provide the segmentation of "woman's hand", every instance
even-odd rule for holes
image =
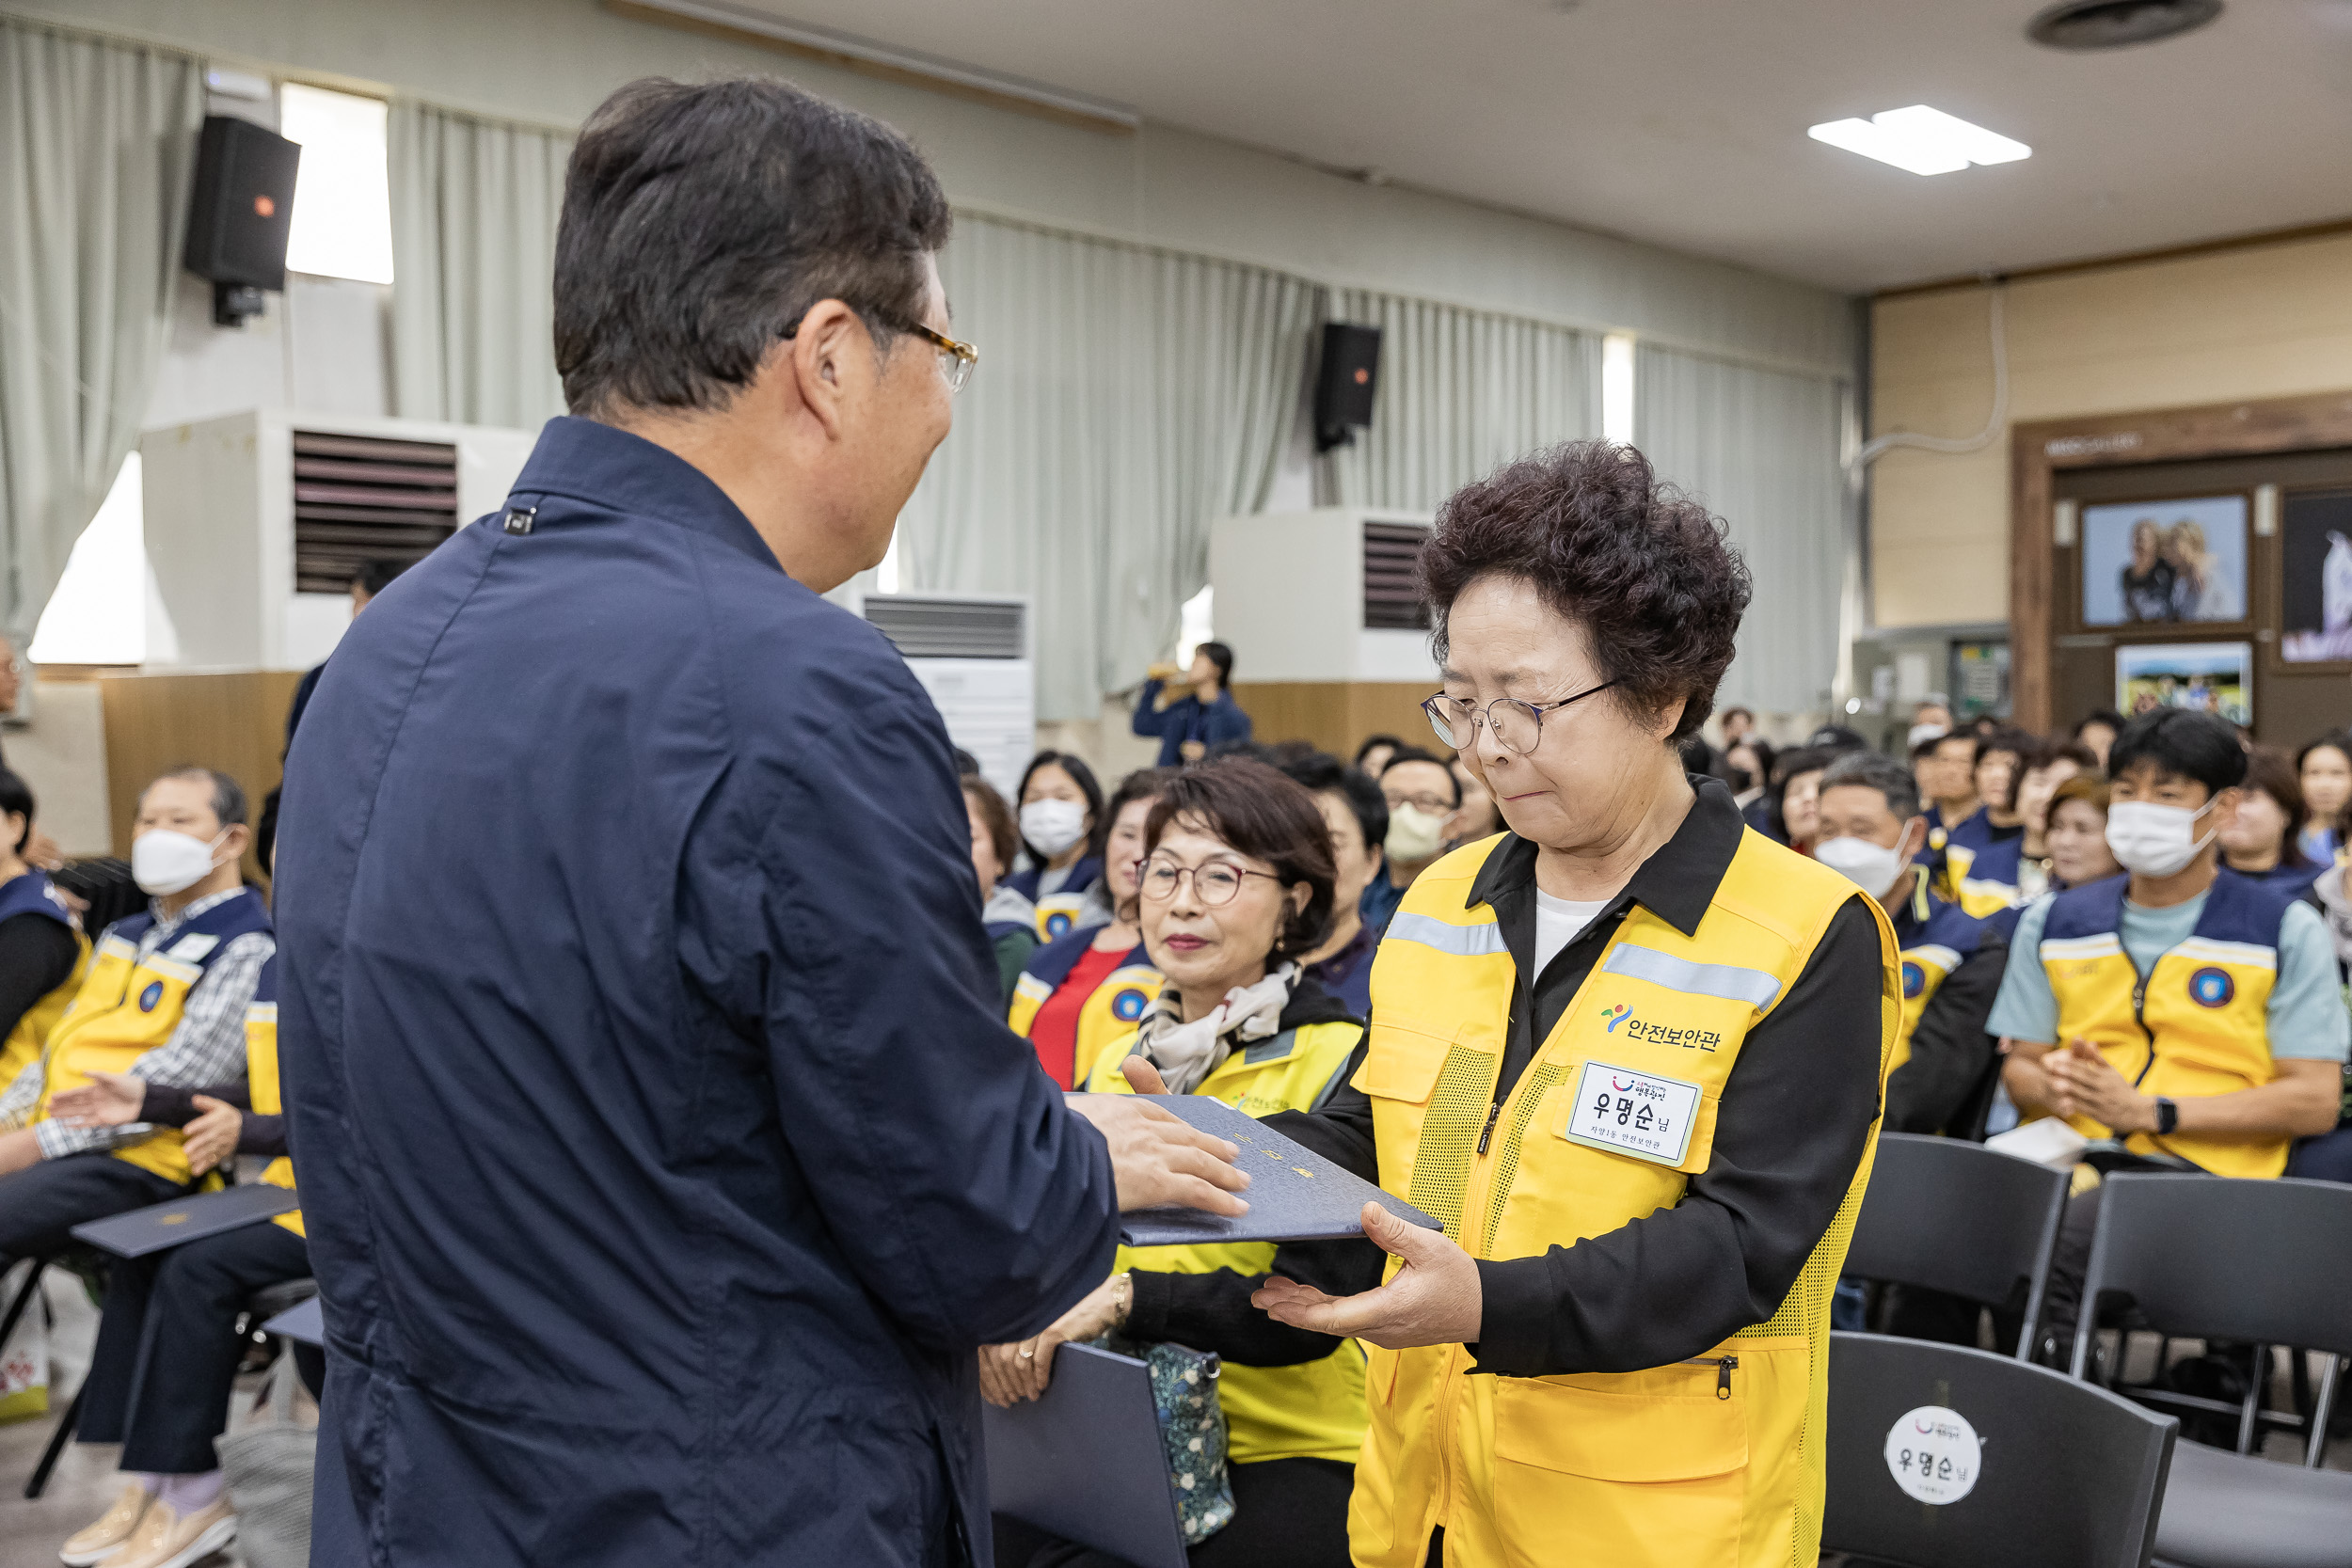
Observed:
[[[1386,1349],[1477,1342],[1483,1323],[1483,1289],[1474,1259],[1441,1232],[1405,1223],[1377,1203],[1366,1202],[1361,1214],[1364,1234],[1404,1263],[1388,1283],[1355,1296],[1336,1298],[1311,1287],[1272,1275],[1253,1295],[1251,1302],[1279,1322],[1315,1332],[1359,1338]]]
[[[79,1128],[123,1125],[137,1122],[141,1117],[146,1088],[145,1081],[131,1074],[91,1071],[87,1085],[54,1095],[50,1107],[51,1117],[65,1125]]]
[[[1055,1350],[1060,1343],[1090,1340],[1122,1324],[1132,1301],[1132,1279],[1124,1274],[1114,1275],[1041,1334],[1029,1340],[985,1346],[978,1352],[982,1396],[999,1408],[1040,1397],[1048,1386]]]
[[[242,1115],[236,1107],[207,1096],[196,1095],[193,1103],[202,1114],[183,1128],[183,1148],[193,1175],[202,1175],[229,1158],[234,1152],[241,1133]]]

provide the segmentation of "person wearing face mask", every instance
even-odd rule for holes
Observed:
[[[1318,1107],[1338,1090],[1364,1029],[1344,1005],[1321,989],[1299,960],[1319,942],[1334,902],[1334,874],[1320,816],[1305,789],[1263,763],[1234,757],[1185,771],[1168,783],[1147,819],[1145,861],[1136,903],[1145,942],[1166,980],[1138,1028],[1106,1044],[1086,1080],[1090,1091],[1209,1095],[1260,1117]],[[1192,1551],[1195,1561],[1242,1568],[1348,1568],[1347,1503],[1365,1421],[1364,1354],[1346,1338],[1283,1325],[1250,1308],[1248,1296],[1272,1273],[1309,1278],[1335,1291],[1363,1291],[1378,1284],[1384,1255],[1362,1240],[1283,1245],[1258,1243],[1120,1249],[1108,1280],[1039,1337],[981,1351],[983,1392],[999,1405],[1037,1397],[1048,1386],[1055,1347],[1113,1331],[1144,1342],[1172,1341],[1222,1357],[1216,1394],[1228,1425],[1228,1457],[1235,1507],[1232,1521]],[[1006,1568],[1121,1568],[1115,1559],[1056,1543],[998,1556]]]
[[[2163,707],[2130,721],[2112,746],[2106,841],[2128,875],[2065,890],[2025,911],[1989,1027],[2004,1037],[2006,1088],[2025,1117],[2062,1117],[2091,1142],[2085,1157],[2104,1170],[2162,1170],[2263,1179],[2281,1175],[2293,1138],[2334,1128],[2352,1036],[2326,929],[2311,906],[2218,865],[2218,837],[2234,817],[2249,765],[2233,725],[2211,713]],[[2051,1354],[2070,1349],[2097,1207],[2096,1190],[2071,1200],[2045,1301]]]
[[[179,1130],[149,1123],[78,1127],[54,1113],[54,1100],[104,1073],[125,1073],[164,1087],[201,1087],[243,1075],[246,1014],[263,965],[277,948],[270,913],[243,879],[239,864],[251,840],[245,794],[233,779],[206,768],[189,767],[158,777],[139,797],[131,864],[151,901],[149,912],[118,921],[102,932],[72,1006],[50,1033],[45,1052],[0,1093],[0,1260],[63,1247],[73,1225],[170,1199],[197,1182]]]
[[[1367,886],[1359,906],[1364,922],[1376,935],[1383,931],[1414,879],[1445,851],[1447,826],[1463,803],[1461,784],[1445,762],[1420,747],[1401,746],[1392,752],[1378,780],[1390,817],[1383,846],[1386,869]]]
[[[1324,941],[1302,960],[1314,982],[1344,1004],[1359,1020],[1369,1012],[1370,973],[1379,935],[1363,921],[1360,903],[1365,889],[1384,873],[1389,811],[1379,785],[1359,770],[1320,752],[1279,766],[1281,771],[1311,793],[1327,826],[1335,873],[1335,898],[1329,931]]]
[[[1706,721],[1751,592],[1721,521],[1657,477],[1637,450],[1595,440],[1522,457],[1448,499],[1420,559],[1444,687],[1424,705],[1435,733],[1485,780],[1510,831],[1446,856],[1414,880],[1375,958],[1369,1040],[1346,1085],[1320,1112],[1275,1117],[1270,1125],[1440,1218],[1444,1231],[1412,1231],[1368,1205],[1364,1230],[1394,1258],[1383,1287],[1350,1298],[1275,1275],[1254,1298],[1278,1321],[1366,1343],[1369,1422],[1349,1521],[1358,1568],[1471,1568],[1574,1560],[1608,1564],[1732,1562],[1742,1542],[1774,1542],[1773,1561],[1810,1562],[1819,1550],[1830,1301],[1875,1144],[1884,1071],[1900,1020],[1898,954],[1885,911],[1851,879],[1747,830],[1722,783],[1686,774],[1677,748]]]
[[[1970,776],[1970,792],[1980,802],[1972,813],[1951,825],[1944,847],[1938,891],[1975,914],[1985,915],[2021,903],[2018,885],[2026,826],[2017,797],[2024,764],[2039,751],[2039,740],[2026,732],[2005,724],[1976,739]]]
[[[1100,885],[1104,870],[1100,831],[1105,820],[1103,792],[1090,768],[1077,755],[1050,750],[1037,753],[1025,770],[1018,795],[1018,821],[1024,863],[1006,879],[1006,886],[1034,904],[1037,933],[1042,942],[1054,941],[1079,925],[1100,925],[1111,915]]]

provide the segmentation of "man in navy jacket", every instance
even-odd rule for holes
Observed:
[[[775,82],[626,87],[585,127],[573,155],[557,252],[556,348],[574,418],[552,420],[508,499],[394,583],[337,650],[291,752],[278,863],[287,1110],[329,1337],[312,1555],[316,1564],[932,1564],[988,1559],[974,1348],[1038,1332],[1109,1273],[1119,1208],[1171,1200],[1238,1212],[1232,1147],[1098,1096],[1065,1101],[1002,1021],[948,737],[920,686],[877,631],[818,595],[879,560],[967,372],[932,265],[949,214],[930,172],[896,134]]]

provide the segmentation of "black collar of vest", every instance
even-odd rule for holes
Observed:
[[[1692,935],[1710,904],[1739,847],[1746,824],[1727,787],[1720,781],[1690,774],[1695,797],[1692,809],[1673,834],[1635,872],[1614,903],[1636,902],[1684,934]],[[1510,832],[1483,865],[1465,900],[1465,908],[1492,903],[1498,895],[1533,884],[1537,845]]]

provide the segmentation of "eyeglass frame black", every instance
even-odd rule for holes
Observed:
[[[1543,721],[1549,712],[1560,709],[1620,684],[1618,680],[1613,679],[1557,702],[1537,704],[1506,697],[1495,699],[1478,707],[1462,703],[1470,722],[1470,736],[1473,741],[1480,722],[1484,721],[1489,733],[1497,734],[1498,743],[1516,755],[1532,755],[1533,746],[1523,751],[1502,742],[1492,723],[1490,711],[1493,706],[1508,702],[1534,713],[1536,726],[1536,746],[1540,746]],[[1461,702],[1439,691],[1420,705],[1440,742],[1460,751],[1467,743],[1449,740],[1434,705],[1441,702]]]
[[[979,352],[975,345],[955,340],[918,321],[900,318],[876,311],[876,317],[891,328],[920,337],[931,343],[936,351],[951,355],[958,363],[960,373],[942,372],[948,383],[951,396],[961,391],[977,369]],[[801,319],[795,320],[779,333],[780,340],[788,341],[796,338]]]
[[[1187,866],[1164,863],[1175,875],[1178,887],[1187,876],[1192,879],[1195,895],[1206,908],[1224,908],[1235,900],[1242,889],[1237,880],[1233,894],[1221,900],[1211,900],[1201,895],[1198,876],[1200,871],[1213,868],[1230,871],[1240,879],[1254,876],[1281,881],[1280,875],[1211,861],[1200,866]],[[1146,872],[1153,857],[1146,856],[1134,863],[1137,899],[1149,898]],[[1172,888],[1167,899],[1171,900],[1176,896],[1176,889]]]

